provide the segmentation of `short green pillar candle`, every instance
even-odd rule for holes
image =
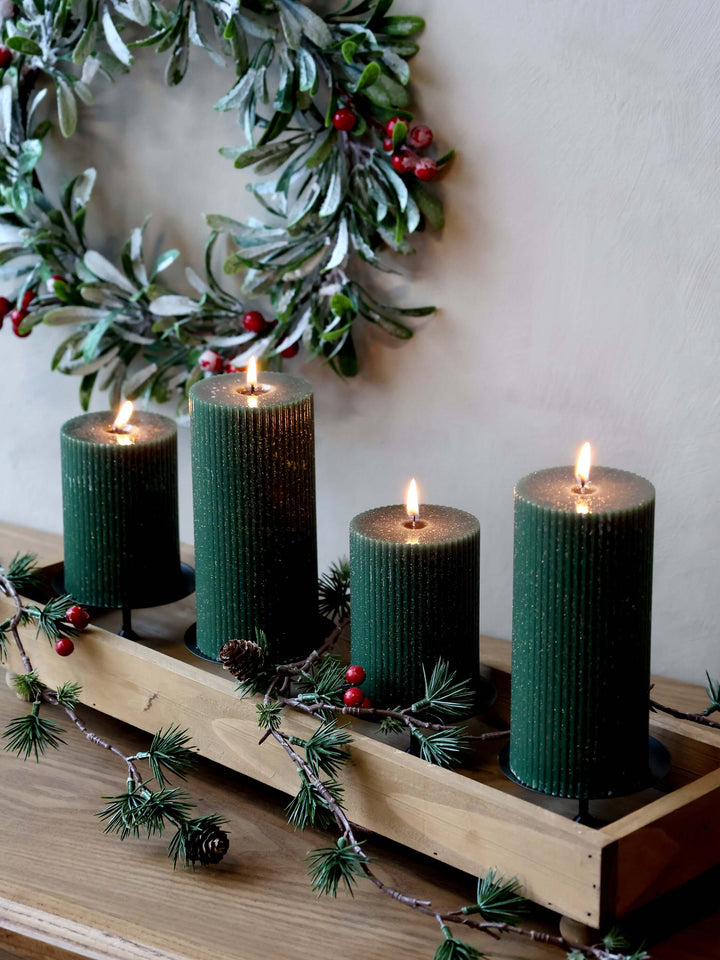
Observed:
[[[365,667],[367,678],[362,687],[373,703],[386,706],[407,705],[420,698],[424,691],[423,668],[429,673],[439,658],[446,659],[462,679],[470,679],[474,685],[479,677],[479,584],[480,528],[478,519],[466,511],[424,503],[414,526],[405,505],[393,505],[370,510],[356,516],[350,524],[350,556],[352,608],[351,661]]]
[[[646,479],[619,469],[595,467],[588,482],[570,466],[539,471],[523,478],[515,489],[515,518],[510,768],[519,781],[534,789],[557,796],[589,799],[632,793],[648,783],[648,709],[655,488]]]
[[[255,639],[257,627],[265,632],[274,662],[298,656],[317,640],[314,633],[318,620],[314,437],[312,385],[302,377],[263,371],[260,384],[249,387],[243,374],[232,374],[204,379],[191,388],[190,398],[197,610],[196,645],[203,655],[217,659],[221,646],[230,639]]]
[[[64,541],[64,583],[66,591],[83,604],[102,607],[140,607],[170,601],[181,587],[178,523],[177,435],[175,422],[155,413],[135,412],[129,425],[115,429],[108,413],[90,413],[68,420],[61,429],[61,453]]]

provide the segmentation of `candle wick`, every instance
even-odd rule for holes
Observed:
[[[416,516],[414,513],[412,516],[412,528],[415,529],[416,527]]]

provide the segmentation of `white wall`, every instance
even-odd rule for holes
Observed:
[[[428,23],[421,54],[414,62],[419,118],[431,124],[443,145],[456,145],[460,155],[442,186],[449,221],[443,236],[422,238],[408,280],[396,282],[397,297],[407,303],[437,302],[443,309],[410,343],[395,349],[371,334],[362,341],[363,375],[347,384],[316,364],[302,368],[316,386],[320,546],[323,565],[346,549],[347,521],[362,508],[400,500],[409,475],[417,475],[424,500],[459,506],[478,514],[483,526],[482,630],[502,637],[510,634],[513,482],[529,470],[571,462],[581,441],[591,439],[600,462],[642,473],[657,486],[654,630],[654,668],[662,673],[698,681],[706,668],[720,675],[719,528],[716,509],[720,451],[719,413],[720,209],[718,202],[720,9],[715,0],[635,0],[630,4],[577,0],[413,0],[397,7],[423,11]],[[202,212],[254,213],[242,175],[217,155],[217,147],[241,142],[233,118],[213,113],[210,105],[229,85],[229,77],[195,51],[189,79],[177,90],[162,88],[162,58],[141,51],[134,73],[115,88],[100,85],[97,107],[85,112],[81,134],[55,154],[63,177],[93,162],[99,169],[98,204],[91,231],[100,247],[114,251],[129,229],[154,211],[150,238],[186,251],[186,261],[199,264],[205,237]],[[16,340],[7,326],[0,336],[3,422],[0,517],[51,530],[62,526],[57,433],[62,420],[76,413],[75,382],[46,370],[58,332],[40,330],[24,341]],[[191,537],[188,443],[181,439],[183,534]],[[58,173],[45,167],[49,183]]]

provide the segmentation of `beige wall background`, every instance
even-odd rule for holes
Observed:
[[[482,524],[482,630],[493,635],[511,635],[512,485],[532,469],[572,462],[582,440],[593,442],[598,462],[645,474],[657,487],[653,668],[664,674],[700,681],[706,668],[720,675],[720,525],[718,521],[720,314],[720,9],[714,0],[635,0],[632,4],[595,0],[401,0],[396,7],[422,13],[428,20],[421,53],[413,63],[418,119],[431,124],[441,145],[458,147],[458,158],[442,186],[448,223],[442,237],[420,237],[418,254],[390,284],[398,301],[441,305],[412,342],[399,347],[368,331],[360,338],[364,372],[347,384],[319,365],[294,363],[316,385],[319,541],[323,566],[347,549],[347,522],[359,510],[401,499],[409,476],[417,476],[423,500],[458,506],[478,514]],[[149,238],[159,249],[179,245],[187,262],[199,267],[206,234],[202,213],[223,212],[239,218],[258,211],[239,173],[216,150],[242,141],[233,117],[214,113],[212,104],[230,85],[230,76],[193,48],[191,73],[179,89],[163,87],[164,57],[139,50],[133,74],[115,87],[97,82],[97,104],[83,112],[80,131],[71,144],[57,145],[42,174],[51,186],[92,164],[100,173],[90,231],[98,247],[115,255],[129,230],[153,212]],[[40,330],[21,342],[6,327],[0,335],[2,424],[1,518],[41,528],[61,530],[58,429],[63,420],[77,413],[76,381],[47,371],[60,331]],[[182,531],[192,537],[188,435],[184,427],[180,438]]]

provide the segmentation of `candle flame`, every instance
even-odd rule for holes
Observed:
[[[134,409],[132,401],[127,400],[122,404],[114,421],[111,429],[116,432],[122,431],[125,428],[133,414]]]
[[[587,441],[581,449],[578,458],[575,471],[577,480],[582,490],[589,480],[591,461],[591,446]]]
[[[410,483],[408,488],[406,500],[406,508],[408,516],[415,520],[419,515],[419,504],[416,480],[413,478]]]
[[[258,382],[257,375],[257,364],[254,356],[251,356],[248,362],[246,376],[246,385],[252,393]]]

